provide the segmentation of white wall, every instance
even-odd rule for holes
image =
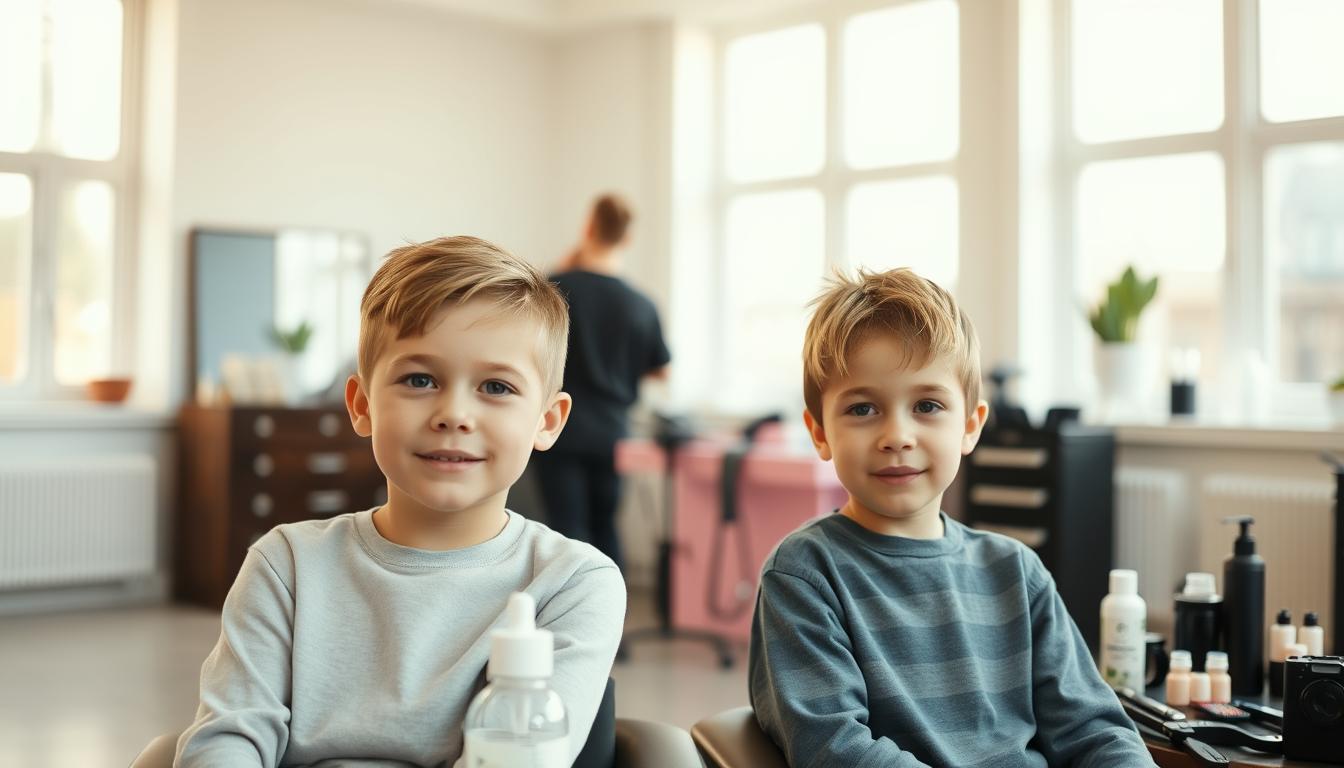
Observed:
[[[537,32],[406,5],[365,0],[167,0],[177,19],[156,32],[175,36],[175,62],[157,61],[159,77],[176,80],[168,114],[151,115],[146,130],[173,134],[167,221],[145,222],[171,231],[170,246],[146,249],[142,262],[171,293],[141,290],[146,315],[173,319],[152,324],[141,336],[140,357],[149,377],[145,392],[160,407],[174,408],[185,396],[186,243],[190,227],[201,225],[261,228],[288,226],[339,228],[368,234],[374,253],[443,234],[470,233],[491,239],[540,264],[557,250],[552,223],[557,132],[554,128],[553,41]]]

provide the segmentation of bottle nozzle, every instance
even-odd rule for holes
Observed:
[[[521,592],[512,593],[507,602],[505,612],[504,629],[510,632],[521,633],[534,631],[535,627],[535,602],[529,594]]]
[[[1240,526],[1239,535],[1234,544],[1234,554],[1239,555],[1250,555],[1255,554],[1255,540],[1250,534],[1250,527],[1254,522],[1254,518],[1250,516],[1233,516],[1222,519],[1223,524],[1236,523]]]

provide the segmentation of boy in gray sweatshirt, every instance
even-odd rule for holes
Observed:
[[[751,702],[761,726],[783,750],[792,768],[941,766],[999,768],[1054,766],[1153,766],[1143,742],[1094,666],[1088,650],[1036,553],[1011,538],[967,528],[941,512],[942,496],[978,440],[988,409],[979,398],[979,350],[974,328],[948,292],[905,268],[838,280],[819,297],[804,342],[804,418],[820,458],[832,461],[850,499],[838,513],[808,523],[781,542],[765,563],[754,618],[749,664]]]
[[[593,723],[620,638],[625,610],[625,585],[613,562],[588,544],[573,541],[506,509],[505,500],[534,449],[545,450],[555,442],[568,417],[571,397],[560,391],[568,334],[568,311],[557,289],[527,263],[476,237],[451,237],[395,249],[374,276],[363,297],[357,373],[347,383],[346,402],[355,432],[371,439],[374,458],[387,480],[388,502],[372,510],[279,526],[252,545],[223,607],[221,637],[202,667],[198,715],[177,744],[177,766],[447,766],[461,763],[465,707],[483,684],[490,636],[512,591],[526,591],[537,602],[537,624],[555,635],[554,687],[569,709],[571,761],[578,754]]]

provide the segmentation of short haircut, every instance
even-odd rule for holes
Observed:
[[[568,340],[569,317],[567,304],[556,286],[524,260],[483,239],[466,236],[440,238],[394,249],[375,273],[362,298],[358,356],[359,375],[366,380],[390,338],[397,339],[424,334],[435,314],[446,305],[458,305],[478,297],[495,302],[502,311],[534,319],[540,326],[543,341],[537,360],[544,382],[554,394],[562,385]]]
[[[947,291],[904,267],[883,272],[861,271],[852,279],[840,274],[833,276],[825,290],[811,302],[815,309],[806,331],[803,351],[805,404],[815,420],[822,422],[822,392],[833,379],[846,376],[849,356],[865,341],[877,334],[892,334],[903,349],[902,365],[923,367],[936,358],[949,357],[958,373],[969,411],[979,402],[980,382],[979,343],[972,322]]]
[[[591,217],[593,238],[607,246],[617,245],[624,239],[633,215],[627,202],[616,194],[606,194],[601,196],[594,202]]]

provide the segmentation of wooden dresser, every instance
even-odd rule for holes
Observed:
[[[354,434],[345,408],[215,407],[187,406],[180,412],[180,481],[176,528],[174,593],[178,599],[209,606],[221,606],[250,545],[276,525],[366,509],[385,502],[385,482],[376,465],[369,440]]]

